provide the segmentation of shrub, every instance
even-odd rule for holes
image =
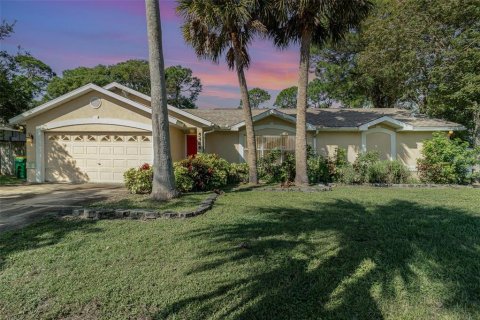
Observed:
[[[198,154],[175,163],[174,168],[175,177],[177,182],[177,188],[181,191],[185,192],[192,191],[200,191],[211,190],[222,187],[227,185],[229,176],[231,171],[231,166],[227,161],[214,154]]]
[[[293,181],[295,177],[295,157],[294,153],[290,152],[284,152],[282,156],[282,151],[277,149],[271,151],[258,160],[258,174],[260,179],[264,180],[268,182],[282,182]]]
[[[228,178],[228,183],[248,183],[249,179],[249,168],[247,163],[231,163]]]
[[[152,189],[153,171],[150,165],[146,163],[141,166],[142,167],[136,168],[131,168],[127,170],[124,174],[124,180],[126,188],[128,189],[130,193],[137,194],[150,193]]]
[[[340,169],[348,165],[347,154],[345,149],[341,148],[337,148],[333,157],[324,157],[320,155],[309,154],[307,161],[307,171],[309,178],[309,182],[312,183],[322,182],[327,183],[337,181],[340,173]]]
[[[353,164],[354,169],[357,174],[356,181],[355,183],[365,183],[369,181],[369,168],[375,163],[379,161],[379,156],[378,152],[374,152],[370,151],[371,152],[360,153],[357,158]]]
[[[434,133],[432,138],[424,142],[422,152],[422,158],[417,161],[417,166],[421,182],[434,183],[458,183],[462,184],[470,182],[471,178],[469,172],[470,167],[478,163],[479,149],[469,149],[468,143],[458,139],[450,139],[445,133]]]
[[[387,161],[379,161],[372,163],[368,169],[368,182],[373,183],[386,183],[390,184],[395,183],[405,183],[409,180],[410,176],[410,171],[400,162],[396,160],[392,161],[385,160]]]

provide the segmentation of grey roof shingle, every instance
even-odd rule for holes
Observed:
[[[330,108],[328,109],[307,109],[307,122],[312,125],[318,128],[329,128],[356,127],[384,116],[388,116],[394,119],[416,127],[450,127],[463,128],[459,124],[443,120],[430,118],[424,115],[413,115],[409,110],[393,108],[350,109],[344,108],[342,109]],[[207,120],[221,127],[229,127],[243,121],[243,113],[241,109],[188,109],[187,112]],[[292,116],[296,116],[296,109],[274,109]],[[268,109],[252,109],[252,115],[255,116],[264,112],[268,111]]]

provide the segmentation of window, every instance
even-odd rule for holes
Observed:
[[[142,136],[142,138],[141,138],[143,142],[147,142],[151,141],[150,137],[148,136]]]
[[[130,136],[128,139],[129,142],[137,142],[138,140],[136,136]]]
[[[283,135],[270,135],[256,136],[257,159],[266,155],[270,152],[274,150],[281,150],[281,159],[283,159],[283,155],[288,152],[294,152],[295,148],[295,135]],[[246,143],[244,149],[247,153]]]
[[[116,142],[123,142],[124,140],[122,136],[114,136],[113,140]]]
[[[100,140],[100,141],[105,142],[109,142],[110,140],[110,136],[106,135],[107,136],[103,136]]]
[[[92,135],[88,135],[87,140],[91,142],[95,142],[96,141],[96,137]]]
[[[74,141],[83,141],[83,136],[75,136]]]

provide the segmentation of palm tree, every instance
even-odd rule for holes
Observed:
[[[298,80],[296,129],[296,146],[295,150],[296,162],[296,171],[295,184],[303,185],[308,183],[307,168],[307,150],[306,123],[307,93],[308,78],[310,55],[310,47],[314,45],[321,46],[327,41],[338,41],[352,28],[358,25],[362,19],[366,17],[371,7],[371,3],[367,0],[270,0],[271,4],[276,7],[276,10],[268,10],[268,15],[264,17],[264,22],[268,27],[270,36],[278,47],[284,48],[292,42],[300,43],[300,58]]]
[[[151,197],[155,200],[166,200],[178,196],[175,186],[175,180],[173,172],[173,166],[170,149],[169,123],[168,116],[166,90],[162,42],[160,11],[158,0],[145,0],[149,50],[149,62],[151,85],[152,130],[153,140],[154,159],[153,168],[153,180]]]
[[[177,10],[183,17],[185,21],[182,27],[185,41],[193,47],[198,57],[218,63],[220,57],[225,53],[225,59],[230,70],[236,69],[241,95],[243,113],[246,130],[247,150],[247,160],[249,167],[249,183],[258,184],[257,171],[256,146],[251,109],[248,94],[248,90],[244,70],[249,68],[250,59],[247,48],[254,35],[265,30],[260,22],[253,17],[259,8],[258,0],[179,0]]]

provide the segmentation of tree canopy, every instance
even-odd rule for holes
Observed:
[[[316,64],[316,76],[323,83],[325,94],[329,99],[338,101],[348,107],[398,107],[409,108],[434,116],[461,123],[470,128],[475,127],[474,114],[478,107],[480,96],[480,12],[477,0],[438,0],[433,2],[428,0],[377,0],[375,10],[362,24],[347,35],[344,41],[314,50],[311,58]]]
[[[93,83],[102,86],[112,82],[117,82],[145,94],[150,95],[150,78],[148,61],[144,60],[129,60],[112,65],[99,65],[92,67],[80,67],[64,71],[61,77],[54,77],[48,86],[44,100],[47,101],[69,92],[79,87],[89,83]],[[172,66],[165,69],[167,88],[167,95],[168,103],[180,108],[195,108],[195,102],[202,89],[202,86],[199,78],[193,77],[191,69],[185,68],[181,66]]]
[[[296,107],[297,101],[297,97],[298,87],[296,86],[291,86],[293,87],[286,88],[279,92],[274,103],[274,106],[278,108],[292,108]]]
[[[248,95],[250,103],[251,108],[256,109],[260,108],[260,105],[270,100],[271,96],[266,90],[259,88],[255,88],[248,90]],[[239,108],[243,107],[242,106],[242,100],[240,100],[240,103]]]
[[[201,82],[199,78],[192,76],[192,70],[178,65],[176,66],[172,66],[165,69],[166,85],[168,103],[178,108],[196,108],[195,102],[202,89]]]
[[[11,118],[31,108],[35,107],[38,103],[38,98],[43,94],[48,83],[55,74],[50,67],[24,50],[20,48],[15,54],[11,54],[4,50],[0,50],[0,122],[6,123]],[[4,21],[0,26],[0,41],[10,36],[13,31],[14,24],[10,24]]]

